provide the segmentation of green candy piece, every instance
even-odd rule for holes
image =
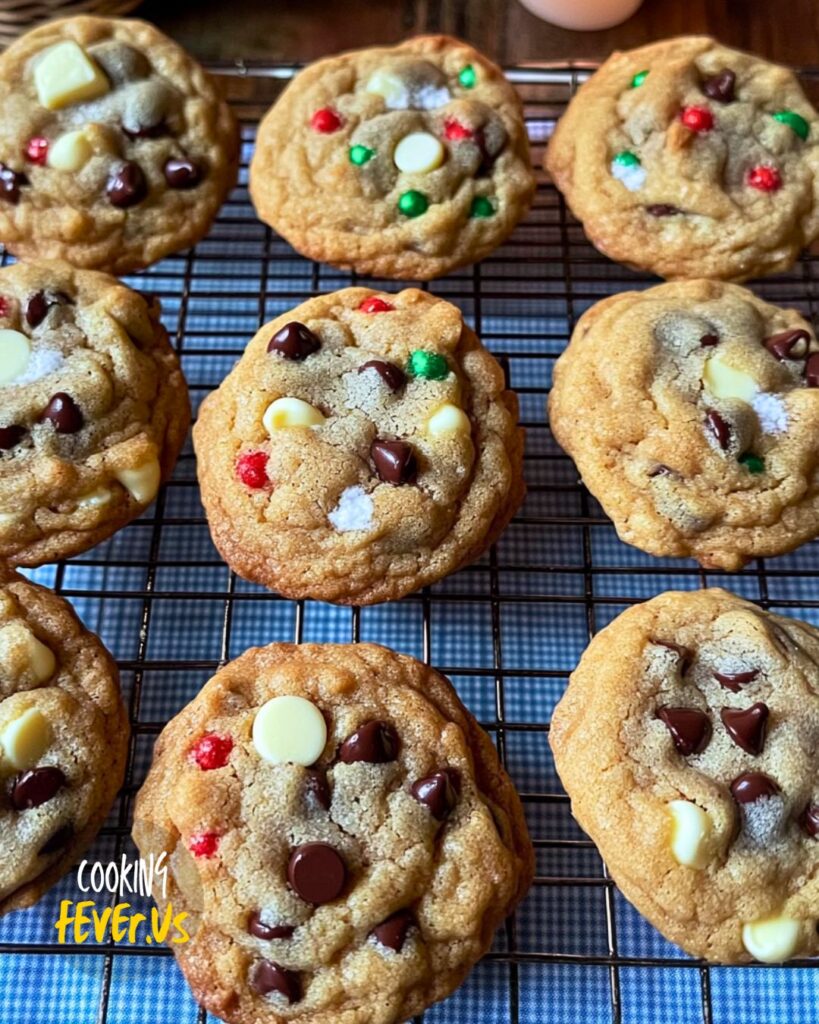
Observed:
[[[461,85],[467,89],[472,89],[476,85],[477,79],[477,74],[472,64],[467,65],[459,72],[458,79]]]
[[[375,155],[375,151],[361,144],[355,144],[349,150],[349,161],[355,165],[360,166],[366,163]]]
[[[421,192],[414,190],[409,190],[401,195],[398,202],[398,208],[401,213],[408,217],[413,218],[422,215],[427,211],[429,204],[427,197]]]
[[[421,378],[431,380],[441,380],[447,377],[450,371],[446,358],[438,353],[421,350],[416,350],[411,353],[406,369],[409,376],[413,378]]]
[[[783,110],[773,114],[774,119],[787,126],[804,141],[808,138],[810,128],[808,123],[802,116],[791,110]]]
[[[477,196],[473,198],[470,210],[470,218],[487,218],[494,215],[495,209],[492,202],[489,198],[482,196]]]
[[[631,88],[636,88],[642,85],[649,73],[649,70],[643,70],[634,75],[631,81]]]
[[[748,469],[750,473],[757,475],[765,472],[765,464],[763,459],[756,455],[748,453],[739,457],[738,461]]]
[[[630,167],[641,166],[641,162],[638,156],[632,152],[628,151],[623,151],[616,154],[613,159],[616,164],[626,167]]]

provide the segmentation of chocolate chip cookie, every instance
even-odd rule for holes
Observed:
[[[505,388],[502,370],[466,325],[457,307],[414,288],[388,295],[363,288],[352,288],[311,299],[261,329],[219,389],[205,399],[194,432],[200,486],[213,540],[225,560],[238,574],[294,598],[310,597],[339,603],[364,604],[395,599],[437,580],[480,555],[504,529],[522,500],[522,431],[517,426],[517,401]]]
[[[467,44],[445,36],[422,36],[393,47],[370,48],[320,60],[297,75],[262,122],[250,171],[250,192],[259,215],[300,252],[310,258],[380,277],[427,280],[484,257],[508,236],[529,207],[535,187],[520,99],[499,68]]]
[[[0,55],[0,240],[15,254],[28,257],[63,258],[80,267],[127,273],[194,243],[205,234],[237,176],[238,134],[234,118],[206,73],[180,47],[146,22],[82,16],[48,23],[25,34]]]
[[[189,425],[190,410],[185,381],[160,319],[158,303],[125,287],[112,277],[56,261],[20,264],[0,269],[0,558],[14,564],[33,566],[81,552],[100,542],[143,511],[172,470]]]
[[[738,281],[787,269],[819,233],[819,119],[791,71],[726,47],[706,37],[680,37],[611,56],[578,92],[558,125],[546,155],[546,167],[595,246],[612,258],[670,279],[704,277]]]
[[[97,637],[84,628],[68,604],[49,590],[31,583],[0,564],[0,782],[3,794],[0,804],[0,914],[31,905],[64,874],[90,844],[106,816],[123,779],[129,736],[128,718],[121,699],[116,665]]]
[[[592,640],[555,711],[550,734],[556,765],[578,821],[594,840],[623,894],[668,938],[693,955],[727,963],[772,962],[819,954],[819,629],[766,612],[721,589],[683,593],[670,592],[627,610]]]
[[[172,947],[198,1002],[230,1024],[363,1022],[397,1024],[451,993],[490,945],[494,931],[526,892],[533,875],[533,853],[517,795],[491,744],[443,676],[413,659],[374,645],[275,645],[250,650],[218,672],[158,738],[153,764],[136,802],[134,836],[143,857],[166,852],[171,870],[166,894],[153,893],[160,905],[189,913],[190,942]]]
[[[657,556],[694,556],[704,567],[736,570],[752,558],[785,553],[819,534],[819,346],[812,326],[798,313],[770,305],[739,286],[709,281],[665,284],[642,292],[626,292],[603,300],[581,316],[566,352],[557,361],[548,409],[554,437],[576,462],[584,482],[613,520],[621,539]]]

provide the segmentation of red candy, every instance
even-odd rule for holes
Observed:
[[[460,141],[473,138],[473,131],[454,119],[450,118],[445,121],[444,126],[444,134],[446,139],[452,141]]]
[[[188,844],[189,851],[196,857],[201,857],[208,858],[213,856],[216,852],[218,848],[220,837],[217,833],[210,832],[194,833],[190,838]]]
[[[263,451],[247,452],[239,457],[236,464],[236,471],[239,478],[248,488],[259,489],[266,487],[270,482],[267,472],[268,455]]]
[[[0,297],[0,317],[5,317],[9,314],[10,310],[10,304],[9,300],[4,297]]]
[[[362,301],[358,308],[358,310],[367,313],[377,313],[390,311],[394,311],[394,306],[390,303],[376,296],[371,296]]]
[[[49,145],[48,140],[43,137],[32,137],[25,146],[25,155],[30,162],[40,165],[45,165],[47,158]]]
[[[777,191],[782,185],[781,176],[776,168],[763,165],[751,169],[748,173],[747,178],[747,183],[751,187],[764,192],[770,192]]]
[[[324,134],[332,133],[338,130],[342,124],[342,120],[339,114],[330,108],[321,108],[314,113],[311,119],[311,126],[314,131]]]
[[[683,124],[690,130],[695,133],[708,132],[714,127],[714,120],[711,112],[708,108],[692,106],[685,108],[681,111],[680,118]]]
[[[199,767],[204,771],[221,768],[226,764],[233,747],[233,740],[228,736],[223,736],[213,733],[207,733],[200,738],[191,750],[191,756]]]

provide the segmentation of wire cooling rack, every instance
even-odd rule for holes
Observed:
[[[664,941],[618,894],[592,844],[573,823],[546,743],[550,713],[589,638],[628,605],[670,588],[687,589],[720,583],[762,605],[819,623],[819,543],[768,564],[758,560],[738,574],[705,573],[692,562],[655,559],[623,545],[550,436],[544,410],[552,367],[580,313],[602,296],[653,283],[597,255],[540,169],[544,143],[586,69],[537,66],[509,70],[524,99],[539,187],[532,211],[510,241],[483,263],[434,282],[433,291],[459,304],[487,346],[504,362],[528,431],[525,467],[529,490],[525,505],[497,545],[478,563],[400,603],[360,610],[284,600],[236,578],[219,559],[210,541],[199,501],[192,453],[187,447],[173,479],[146,515],[89,554],[31,574],[67,597],[118,658],[134,731],[126,784],[89,858],[103,862],[136,855],[129,838],[133,799],[147,769],[156,734],[220,665],[249,646],[279,640],[378,641],[431,662],[454,681],[462,697],[492,736],[522,796],[538,858],[536,882],[521,908],[499,933],[493,949],[455,996],[427,1012],[425,1024],[698,1024],[815,1024],[819,1018],[819,974],[807,962],[782,968],[707,968]],[[247,167],[258,118],[294,72],[291,66],[216,67],[243,123],[242,179],[207,239],[190,252],[166,260],[130,283],[159,295],[196,403],[223,378],[259,325],[313,295],[357,282],[355,276],[304,260],[256,220],[246,191]],[[0,921],[0,1023],[11,1024],[181,1024],[213,1020],[195,1005],[167,949],[149,945],[55,944],[59,900],[82,898],[72,872],[35,907]],[[816,262],[807,255],[792,272],[757,284],[763,297],[815,314]],[[126,895],[136,910],[146,910],[147,900]]]

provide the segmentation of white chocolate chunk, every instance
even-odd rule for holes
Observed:
[[[438,408],[427,421],[427,433],[434,437],[454,433],[471,434],[471,422],[463,410],[450,403],[446,403]]]
[[[391,72],[383,70],[376,70],[371,76],[365,88],[367,92],[382,96],[388,109],[407,109],[410,105],[410,93],[403,80],[397,75]]]
[[[22,657],[27,663],[28,669],[37,683],[43,683],[52,677],[56,669],[56,658],[49,647],[37,638],[25,623],[19,620],[14,620],[0,629],[0,646],[7,646],[12,653],[13,663]]]
[[[48,166],[56,169],[74,172],[81,169],[93,155],[93,148],[83,130],[74,130],[63,134],[52,143],[48,151],[47,162]]]
[[[263,425],[271,436],[275,431],[291,427],[312,427],[319,426],[325,422],[325,418],[320,411],[308,403],[300,399],[291,397],[284,397],[274,400],[267,409],[263,417]]]
[[[393,156],[396,167],[401,171],[407,173],[428,173],[441,166],[444,160],[445,150],[440,140],[430,133],[424,132],[413,132],[403,137],[396,146]]]
[[[703,375],[703,382],[708,389],[716,398],[725,399],[738,399],[749,403],[759,390],[757,382],[750,375],[725,364],[715,355],[706,362]]]
[[[109,487],[100,486],[82,495],[77,500],[78,507],[84,508],[88,507],[93,508],[101,507],[107,504],[111,501],[113,494]]]
[[[260,708],[255,717],[252,729],[253,744],[262,759],[272,764],[292,763],[307,766],[314,764],[323,752],[327,737],[327,727],[323,715],[317,706],[307,699],[292,694],[272,698]]]
[[[30,357],[31,351],[29,340],[23,333],[10,329],[0,329],[0,386],[13,382],[18,377],[24,373]]]
[[[49,48],[40,55],[34,66],[34,83],[40,103],[49,110],[57,110],[69,105],[94,99],[107,93],[110,87],[108,80],[98,65],[88,55],[76,41],[66,40]]]
[[[29,708],[7,725],[0,735],[0,746],[5,757],[14,768],[20,771],[27,770],[36,764],[51,742],[51,730],[49,724],[41,712],[35,708]]]
[[[671,850],[675,859],[679,864],[698,869],[704,868],[711,859],[710,842],[713,826],[710,816],[696,804],[685,800],[672,800],[667,806],[672,819]]]
[[[796,952],[800,931],[800,922],[786,917],[776,917],[744,924],[742,934],[742,940],[746,950],[757,960],[764,963],[779,963],[788,959]]]
[[[631,165],[612,160],[610,167],[610,172],[615,179],[619,181],[630,191],[634,192],[642,189],[646,182],[647,174],[644,168],[638,164]]]
[[[338,532],[365,531],[371,529],[373,522],[373,502],[371,496],[364,491],[361,486],[353,486],[345,489],[340,496],[338,506],[328,513],[328,519]]]
[[[29,662],[31,670],[37,681],[41,683],[45,682],[53,676],[57,666],[56,658],[51,649],[30,632],[30,639]]]
[[[159,488],[161,477],[161,470],[159,460],[155,457],[137,467],[120,470],[115,473],[116,478],[126,489],[139,504],[148,505],[155,497]]]

